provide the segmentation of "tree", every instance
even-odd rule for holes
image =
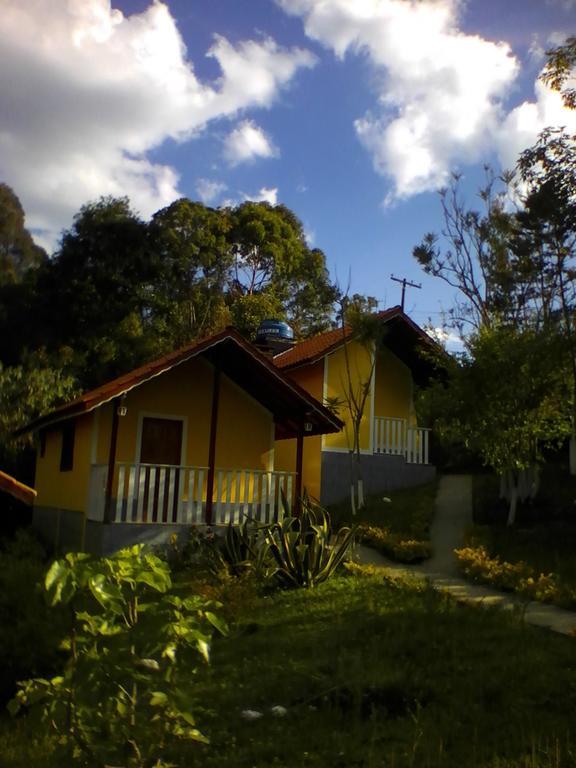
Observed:
[[[161,277],[153,288],[155,298],[154,321],[157,332],[163,336],[166,346],[177,347],[222,326],[227,318],[225,300],[226,283],[232,260],[229,244],[230,217],[227,211],[218,211],[184,198],[155,213],[150,224],[151,246],[159,261]]]
[[[572,474],[576,474],[576,325],[574,319],[576,304],[576,136],[570,136],[561,129],[548,129],[541,133],[535,145],[521,154],[518,164],[519,175],[526,188],[522,209],[517,212],[511,246],[517,260],[524,265],[529,264],[533,275],[533,296],[538,304],[543,325],[552,333],[560,333],[569,362],[567,373],[570,383],[570,399],[572,403],[572,433],[570,445],[570,466]]]
[[[48,259],[43,249],[36,245],[25,226],[24,212],[17,196],[8,185],[0,183],[0,361],[5,365],[17,365],[20,361],[22,349],[28,346],[35,332],[36,317],[33,308],[35,301],[35,281],[38,270]]]
[[[25,220],[24,211],[18,198],[11,188],[6,183],[0,183],[0,288],[7,285],[21,282],[26,272],[38,266],[47,258],[44,250],[35,244],[32,237],[25,226]]]
[[[570,411],[561,339],[552,337],[547,332],[528,329],[519,331],[510,327],[483,329],[468,341],[470,354],[459,359],[445,360],[448,370],[448,383],[436,383],[435,388],[436,402],[440,401],[442,415],[433,426],[441,436],[455,441],[463,440],[465,445],[478,453],[486,465],[491,467],[502,479],[509,503],[508,525],[514,524],[518,499],[535,491],[530,486],[542,457],[542,449],[547,445],[558,445],[570,431]]]
[[[232,224],[230,234],[230,250],[232,262],[227,284],[228,302],[232,306],[239,297],[254,296],[268,297],[263,301],[263,307],[267,311],[272,301],[279,309],[277,315],[291,324],[297,337],[304,337],[329,328],[337,290],[330,282],[323,253],[318,249],[310,249],[307,244],[302,224],[290,210],[282,205],[272,206],[267,203],[246,202],[229,212]],[[257,303],[252,302],[252,313]],[[262,314],[260,320],[265,319],[267,315]]]
[[[84,387],[93,386],[138,364],[158,351],[153,335],[148,332],[147,319],[153,313],[155,297],[153,287],[160,273],[159,260],[150,247],[148,228],[131,209],[128,199],[103,198],[83,206],[75,218],[72,228],[63,234],[60,247],[50,263],[41,270],[38,283],[40,321],[43,327],[42,340],[49,349],[56,350],[63,346],[69,347],[74,353],[72,365]]]
[[[504,320],[514,323],[526,310],[526,283],[513,268],[510,262],[509,237],[514,216],[505,209],[506,193],[511,180],[509,174],[497,178],[488,167],[486,184],[478,193],[484,209],[479,211],[466,207],[460,193],[460,177],[454,173],[450,186],[440,191],[444,225],[441,235],[443,244],[439,245],[439,236],[434,233],[427,233],[420,244],[413,249],[413,255],[427,273],[439,278],[459,291],[454,308],[449,311],[449,323],[462,332],[466,329],[476,331],[484,327],[491,327],[495,321]]]
[[[73,397],[78,391],[77,381],[57,367],[53,367],[48,360],[41,355],[27,357],[22,365],[4,368],[0,363],[0,466],[12,468],[16,471],[27,475],[26,463],[22,454],[23,449],[29,448],[31,444],[31,435],[17,440],[13,437],[13,432],[40,415]]]
[[[546,66],[541,76],[542,80],[553,89],[559,91],[562,95],[563,101],[565,106],[572,109],[576,109],[576,88],[571,87],[567,87],[567,83],[573,78],[574,69],[576,68],[576,36],[572,36],[567,38],[563,45],[557,47],[546,52],[548,59]]]
[[[384,328],[377,314],[371,311],[377,303],[374,298],[354,294],[351,300],[345,295],[341,297],[339,316],[342,324],[344,364],[344,379],[341,383],[342,387],[342,396],[336,401],[327,403],[332,408],[345,410],[346,433],[349,442],[351,478],[351,503],[353,515],[365,506],[361,445],[361,428],[372,386],[377,357],[377,351],[385,332]],[[358,352],[370,359],[368,373],[363,376],[357,356]]]

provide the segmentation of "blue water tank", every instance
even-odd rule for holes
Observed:
[[[268,319],[261,322],[256,334],[256,340],[260,341],[277,339],[282,341],[291,342],[294,340],[294,333],[291,327],[286,322],[275,319]]]

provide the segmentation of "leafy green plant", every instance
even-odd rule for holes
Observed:
[[[171,592],[172,583],[168,564],[139,545],[124,550],[109,558],[95,559],[85,554],[69,554],[53,563],[46,575],[45,588],[50,606],[69,605],[74,615],[72,630],[62,645],[69,658],[61,674],[50,679],[36,678],[20,684],[20,690],[10,706],[12,714],[29,707],[56,736],[58,745],[69,765],[120,765],[132,768],[161,768],[166,750],[174,740],[207,741],[197,727],[192,712],[193,701],[191,683],[200,659],[208,662],[211,636],[214,628],[224,634],[226,626],[211,610],[212,604],[196,596],[181,598]]]
[[[285,499],[283,499],[286,514],[282,521],[263,530],[275,567],[272,578],[283,587],[311,587],[330,578],[344,559],[354,540],[355,528],[342,527],[337,533],[333,534],[328,513],[305,496],[301,501],[298,517],[291,516]]]
[[[206,532],[192,526],[183,542],[177,535],[173,535],[167,555],[170,564],[173,571],[192,570],[207,576],[221,577],[226,569],[219,538],[213,532]]]

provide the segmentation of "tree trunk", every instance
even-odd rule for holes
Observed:
[[[510,489],[510,499],[508,516],[507,521],[507,526],[511,526],[514,525],[516,514],[517,505],[518,497],[518,490],[517,485],[513,480]]]
[[[362,476],[357,479],[357,485],[358,505],[358,509],[362,509],[365,505],[364,496],[364,489]]]

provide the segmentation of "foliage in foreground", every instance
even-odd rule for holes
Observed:
[[[109,558],[96,559],[84,554],[71,554],[53,563],[46,576],[45,587],[51,606],[69,605],[74,616],[70,633],[63,643],[68,659],[61,674],[49,679],[37,678],[24,682],[9,708],[13,714],[29,709],[40,720],[40,728],[55,733],[57,754],[67,764],[98,766],[117,765],[144,768],[163,766],[165,745],[172,740],[205,741],[192,713],[194,698],[192,683],[200,658],[208,661],[212,630],[226,631],[224,625],[211,611],[211,605],[197,596],[180,597],[173,593],[169,568],[166,563],[140,546],[135,546]]]
[[[214,646],[213,665],[200,671],[199,690],[211,703],[212,713],[206,713],[212,744],[190,755],[190,768],[327,766],[350,767],[465,766],[547,768],[574,765],[574,739],[570,734],[570,713],[575,697],[576,668],[571,640],[541,635],[518,624],[518,617],[464,608],[413,582],[392,579],[379,573],[367,576],[335,578],[313,590],[281,591],[259,599],[228,638]],[[278,705],[288,710],[283,718],[276,715]]]
[[[51,609],[46,605],[40,584],[47,566],[45,553],[38,541],[27,531],[19,530],[13,539],[0,542],[0,644],[0,708],[16,694],[16,682],[30,676],[46,675],[57,669],[60,662],[57,645],[66,631],[67,613],[61,609]]]
[[[391,578],[378,569],[354,567],[354,576],[336,577],[312,590],[281,590],[257,597],[245,605],[229,635],[213,645],[211,665],[201,665],[195,680],[196,695],[208,705],[198,712],[198,727],[210,736],[210,744],[173,742],[166,759],[193,768],[293,768],[301,765],[328,768],[574,768],[576,751],[572,712],[576,706],[576,666],[573,640],[522,626],[519,615],[463,607],[417,582]],[[7,728],[0,727],[0,749],[6,768],[60,768],[63,764],[50,755],[53,743],[24,718]],[[231,579],[227,583],[233,590],[241,580]]]

